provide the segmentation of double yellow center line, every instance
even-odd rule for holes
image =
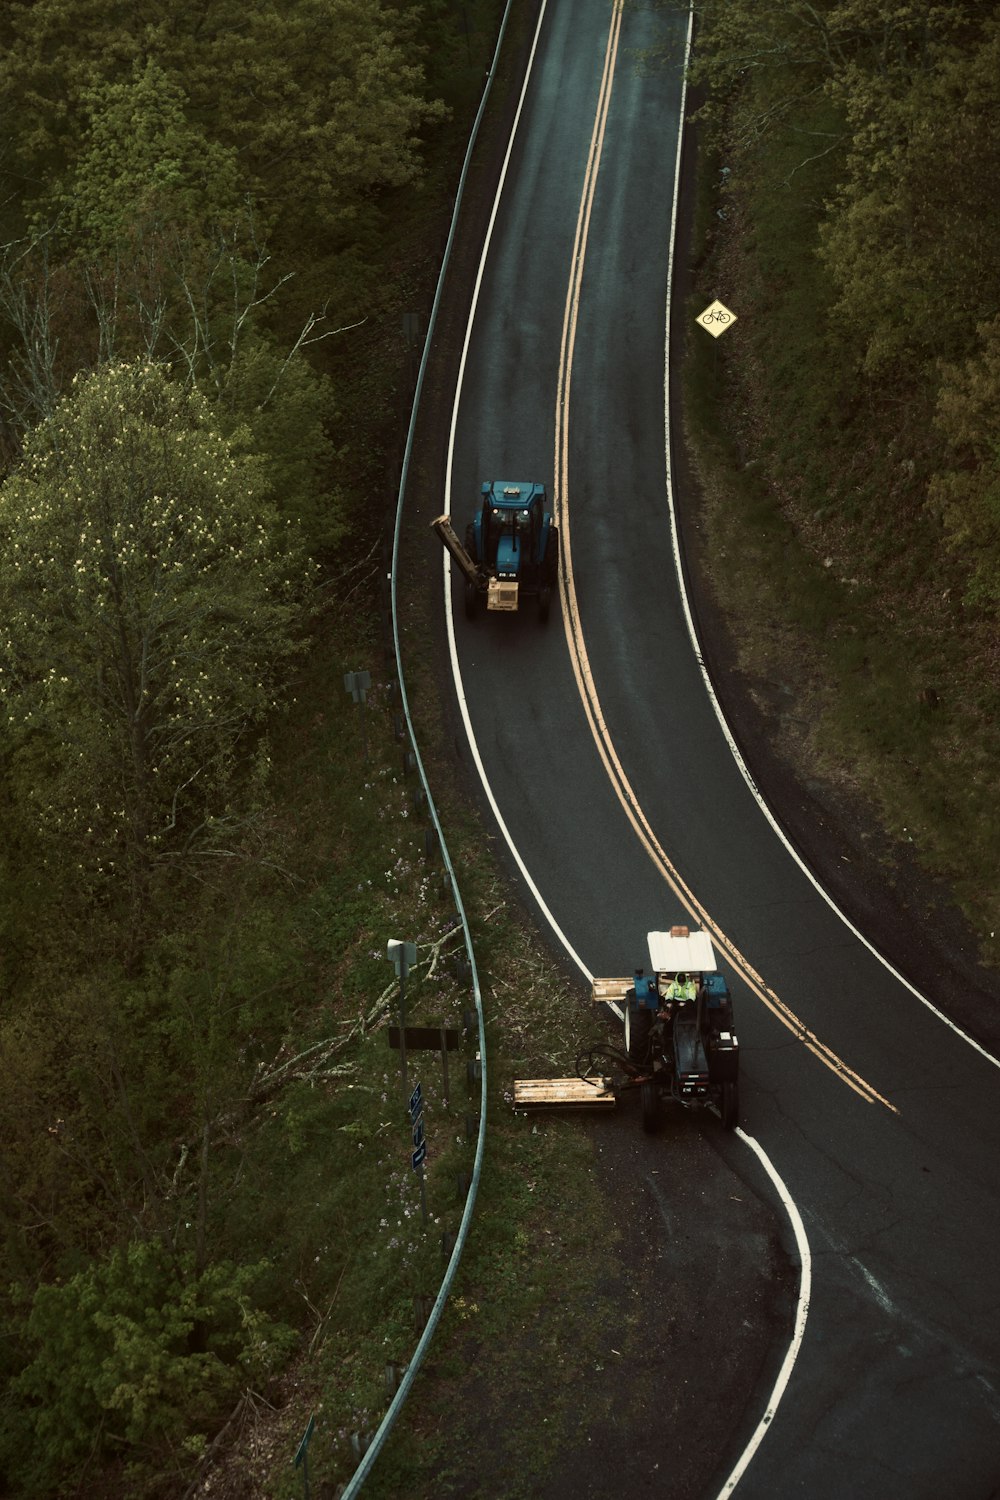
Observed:
[[[766,983],[693,895],[659,842],[622,767],[603,714],[584,639],[574,579],[569,502],[569,420],[572,370],[587,242],[619,48],[624,0],[614,1],[598,101],[578,215],[564,315],[559,363],[555,424],[555,469],[554,508],[560,534],[562,616],[574,674],[591,733],[611,784],[641,844],[686,912],[709,932],[748,987],[799,1042],[867,1102],[878,1102],[894,1113],[899,1111],[819,1038]]]

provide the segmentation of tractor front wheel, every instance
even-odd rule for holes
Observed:
[[[471,620],[477,617],[479,606],[479,588],[468,579],[465,584],[465,613],[467,618]]]
[[[559,557],[559,538],[558,529],[555,524],[551,524],[547,538],[541,573],[542,578],[550,587],[554,587],[557,581]]]
[[[629,1006],[626,1011],[626,1049],[629,1063],[639,1069],[648,1068],[650,1064],[649,1045],[650,1034],[653,1022],[652,1014],[646,1006]]]

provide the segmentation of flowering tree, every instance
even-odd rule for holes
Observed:
[[[301,635],[311,571],[288,525],[279,528],[269,507],[263,465],[213,428],[205,399],[173,382],[162,364],[114,364],[76,381],[71,392],[29,437],[21,464],[0,489],[0,740],[19,805],[52,859],[71,860],[82,879],[125,878],[134,916],[143,908],[152,863],[160,856],[205,847],[235,813],[248,768],[259,773],[267,756],[254,732],[271,709]]]

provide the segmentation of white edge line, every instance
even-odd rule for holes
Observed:
[[[789,1384],[794,1364],[803,1342],[810,1301],[812,1276],[811,1253],[801,1216],[787,1188],[767,1154],[756,1139],[737,1127],[735,1134],[755,1153],[775,1187],[792,1226],[800,1261],[799,1287],[793,1335],[764,1412],[749,1442],[719,1492],[718,1500],[722,1500],[733,1493],[772,1424],[781,1400]]]
[[[474,763],[493,814],[516,864],[534,899],[553,932],[588,982],[592,981],[593,975],[577,952],[559,925],[530,874],[503,818],[486,774],[470,718],[456,646],[450,572],[446,553],[444,572],[444,585],[446,622],[453,677],[460,710]],[[616,1006],[611,1006],[621,1018],[621,1013]]]
[[[682,83],[681,109],[667,273],[665,355],[665,422],[666,482],[675,569],[688,632],[708,696],[732,755],[747,786],[779,840],[822,899],[852,934],[888,972],[940,1021],[996,1068],[1000,1068],[1000,1059],[990,1052],[939,1009],[894,967],[891,963],[853,923],[824,888],[789,840],[760,793],[735,741],[707,670],[691,611],[682,562],[672,481],[670,430],[670,329],[674,250],[680,178],[687,71],[691,40],[693,11],[690,11]]]
[[[515,862],[536,903],[556,936],[589,983],[593,976],[560,927],[525,865],[502,815],[487,777],[471,722],[456,645],[450,555],[444,550],[442,557],[446,625],[453,680],[460,710],[474,764],[494,816]],[[450,513],[450,506],[455,437],[468,352],[486,264],[504,186],[525,99],[535,60],[541,30],[547,7],[547,0],[542,0],[531,50],[490,217],[473,293],[456,385],[445,473],[445,511]]]

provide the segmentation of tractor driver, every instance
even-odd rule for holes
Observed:
[[[677,1005],[683,1002],[696,999],[697,987],[695,981],[683,972],[678,972],[665,988],[661,1005],[657,1012],[659,1022],[668,1022],[672,1021]]]

